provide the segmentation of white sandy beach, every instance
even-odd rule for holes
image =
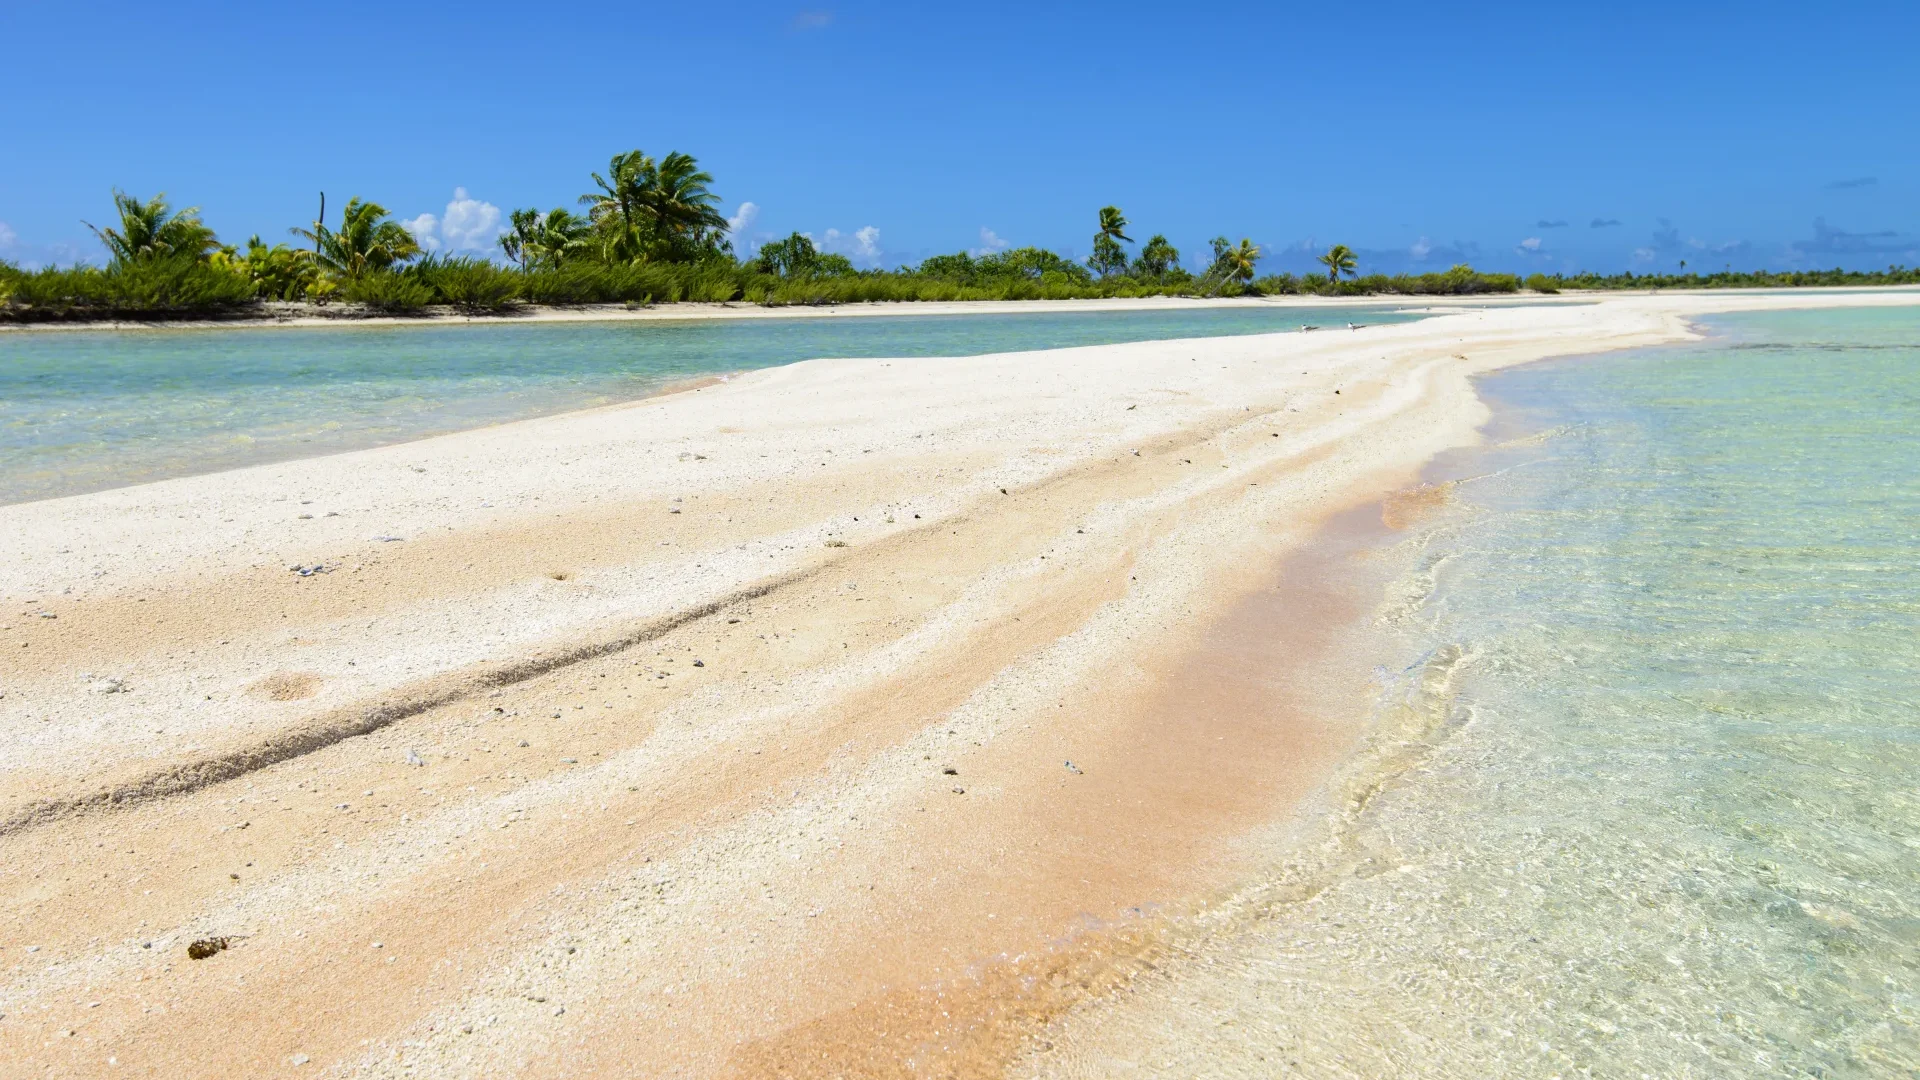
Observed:
[[[1690,316],[1740,309],[1920,304],[1920,292],[1654,294],[1546,304],[1476,303],[1412,324],[945,359],[807,361],[642,401],[392,446],[0,509],[0,1075],[994,1076],[1110,988],[1102,958],[1233,882],[1264,837],[1312,798],[1362,734],[1365,661],[1341,646],[1369,613],[1368,575],[1313,547],[1329,521],[1407,489],[1434,454],[1477,438],[1473,374],[1543,358],[1684,341]],[[739,317],[675,309],[580,317]],[[187,943],[219,936],[230,948],[190,961]]]

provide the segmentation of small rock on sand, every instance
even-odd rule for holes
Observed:
[[[229,948],[231,940],[225,936],[200,939],[190,943],[187,949],[187,954],[190,959],[199,960],[211,957]]]

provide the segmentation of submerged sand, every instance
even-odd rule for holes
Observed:
[[[1471,442],[1483,417],[1470,376],[1515,362],[1685,339],[1690,314],[1759,308],[1915,303],[1913,293],[1638,296],[1591,304],[1481,309],[1406,325],[935,360],[815,360],[659,398],[389,447],[0,509],[0,1075],[853,1076],[993,1075],[1124,980],[1116,962],[1244,875],[1363,735],[1366,658],[1352,642],[1380,593],[1352,535],[1416,519],[1430,494],[1350,517],[1410,484],[1434,453]],[[188,943],[219,938],[228,947],[195,961]]]

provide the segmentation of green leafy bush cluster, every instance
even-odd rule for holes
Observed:
[[[409,314],[419,312],[434,303],[434,290],[411,273],[380,270],[366,273],[347,282],[341,292],[342,298],[374,312],[389,314]]]
[[[1885,270],[1863,271],[1842,269],[1793,271],[1727,271],[1713,273],[1647,274],[1624,273],[1604,276],[1590,273],[1570,275],[1531,275],[1527,281],[1527,286],[1541,291],[1578,290],[1759,288],[1850,287],[1920,284],[1920,269],[1891,264]]]
[[[255,287],[250,280],[190,255],[171,255],[105,268],[78,266],[27,271],[0,263],[0,319],[25,321],[203,318],[230,314],[255,302]]]
[[[1517,292],[1522,286],[1517,275],[1479,272],[1464,264],[1457,264],[1445,272],[1390,276],[1377,274],[1335,279],[1314,275],[1296,277],[1290,274],[1273,275],[1261,278],[1251,284],[1263,295],[1357,296],[1395,295],[1457,296]]]
[[[143,200],[115,191],[115,226],[93,229],[110,257],[106,265],[24,270],[0,261],[0,321],[246,317],[272,301],[322,305],[341,314],[415,314],[436,308],[477,315],[508,313],[523,305],[653,304],[740,301],[763,305],[821,305],[878,302],[1119,298],[1153,296],[1460,296],[1529,290],[1840,286],[1920,283],[1920,272],[1892,265],[1885,271],[1817,271],[1658,275],[1518,275],[1480,272],[1462,264],[1441,272],[1407,275],[1360,274],[1357,252],[1337,244],[1316,258],[1326,273],[1256,275],[1263,251],[1249,239],[1214,238],[1203,264],[1189,270],[1165,235],[1152,235],[1131,255],[1130,222],[1116,205],[1100,208],[1090,258],[1081,263],[1037,247],[933,256],[912,267],[863,270],[799,232],[738,257],[708,175],[691,156],[675,151],[657,159],[636,149],[613,156],[574,209],[516,209],[498,243],[504,260],[432,254],[380,204],[354,197],[330,227],[324,205],[312,227],[291,229],[301,246],[250,239],[244,249],[221,244],[194,207],[174,212],[162,196]]]

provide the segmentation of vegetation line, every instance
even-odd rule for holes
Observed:
[[[380,204],[353,197],[341,212],[337,229],[326,224],[325,197],[312,227],[288,230],[303,246],[249,239],[245,249],[221,243],[194,207],[175,212],[161,195],[144,201],[116,190],[113,196],[118,226],[91,229],[107,250],[108,263],[27,270],[0,260],[0,322],[261,318],[279,314],[268,302],[299,303],[315,314],[354,317],[448,311],[504,314],[527,306],[741,301],[770,306],[872,302],[1122,298],[1154,296],[1275,296],[1458,295],[1575,289],[1711,288],[1920,284],[1920,270],[1688,273],[1648,275],[1518,275],[1480,272],[1465,264],[1422,275],[1360,274],[1357,253],[1340,243],[1318,257],[1326,275],[1256,274],[1262,251],[1248,239],[1214,238],[1203,270],[1189,270],[1165,235],[1152,235],[1129,257],[1128,218],[1114,205],[1099,209],[1091,256],[1082,264],[1041,248],[933,256],[912,267],[862,270],[798,232],[748,253],[736,253],[708,175],[690,155],[674,151],[659,159],[635,150],[614,155],[573,209],[516,209],[498,242],[501,260],[430,253]]]

